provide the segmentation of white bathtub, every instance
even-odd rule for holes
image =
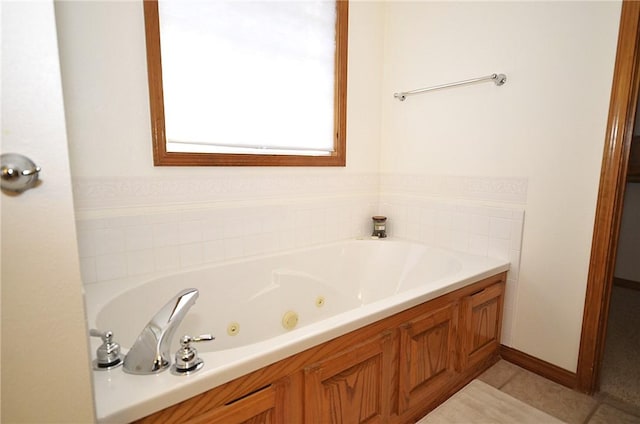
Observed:
[[[94,371],[94,387],[98,420],[102,422],[125,422],[140,418],[303,350],[477,281],[508,269],[507,261],[446,251],[407,241],[387,239],[383,240],[354,240],[220,264],[174,274],[106,282],[87,286],[86,299],[90,327],[112,331],[126,353],[150,318],[182,288],[199,288],[200,296],[178,330],[171,352],[177,351],[177,339],[184,334],[195,335],[212,333],[216,340],[195,345],[205,362],[203,370],[188,376],[175,376],[168,372],[146,376],[125,374],[121,367],[110,371]],[[299,319],[295,328],[287,331],[282,324],[283,314],[294,311]],[[240,330],[232,337],[226,330],[234,324]],[[92,351],[100,344],[98,340],[92,340]]]

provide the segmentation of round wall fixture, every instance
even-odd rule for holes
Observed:
[[[282,321],[282,325],[285,329],[290,330],[294,328],[295,328],[298,323],[299,318],[297,313],[293,311],[287,311],[283,316]]]
[[[240,327],[239,323],[235,322],[233,322],[229,324],[227,328],[227,334],[230,336],[235,336],[239,333],[240,329]]]

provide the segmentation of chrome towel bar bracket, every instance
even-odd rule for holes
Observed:
[[[486,81],[492,81],[498,86],[504,85],[507,80],[506,74],[497,74],[495,73],[490,75],[482,77],[476,78],[455,82],[434,86],[413,90],[405,92],[394,93],[394,97],[403,102],[408,96],[441,89],[463,85],[466,85]]]

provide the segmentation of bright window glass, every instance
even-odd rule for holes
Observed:
[[[334,90],[336,37],[336,2],[322,1],[205,1],[161,0],[158,4],[161,40],[162,76],[167,152],[188,152],[313,155],[320,156],[332,154],[334,147]]]

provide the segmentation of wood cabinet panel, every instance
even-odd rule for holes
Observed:
[[[403,412],[437,393],[444,391],[447,387],[454,384],[457,371],[456,340],[458,321],[458,302],[419,317],[401,326],[400,333],[399,361],[400,365],[399,382],[399,414]]]
[[[391,385],[392,337],[390,331],[372,340],[305,369],[305,423],[371,423],[386,422],[390,414],[390,389]]]
[[[504,282],[499,282],[463,299],[463,305],[462,316],[464,328],[462,335],[461,359],[463,368],[468,368],[487,358],[499,348],[500,342],[504,289]]]
[[[284,397],[287,386],[286,380],[271,385],[254,393],[248,395],[226,405],[217,408],[184,422],[186,424],[276,424],[284,422]]]

